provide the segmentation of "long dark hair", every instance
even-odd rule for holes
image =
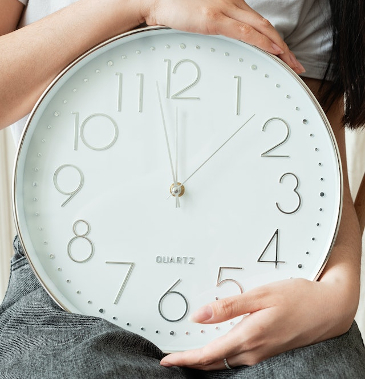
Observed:
[[[333,34],[333,47],[330,60],[323,83],[329,77],[331,71],[331,81],[329,86],[322,85],[322,101],[326,106],[330,106],[336,99],[344,95],[345,99],[344,125],[354,128],[365,126],[365,0],[329,0],[331,8],[331,19]]]

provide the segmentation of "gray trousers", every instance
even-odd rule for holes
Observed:
[[[218,379],[253,378],[287,379],[299,378],[308,379],[365,378],[365,350],[357,325],[354,323],[348,332],[341,336],[312,346],[297,349],[284,353],[251,367],[244,366],[230,370],[207,372],[175,367],[165,368],[158,364],[164,354],[154,345],[141,337],[124,330],[102,319],[67,313],[58,307],[43,289],[34,275],[23,253],[18,238],[14,240],[15,253],[11,265],[11,275],[7,292],[3,303],[0,307],[0,379],[62,379],[117,378],[144,379],[165,378],[169,379],[196,378]]]

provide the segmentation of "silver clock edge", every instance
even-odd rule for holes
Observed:
[[[330,257],[330,255],[335,243],[339,229],[342,215],[343,201],[343,171],[341,159],[339,150],[337,142],[333,131],[330,123],[323,109],[314,95],[302,78],[291,69],[286,63],[276,56],[261,49],[255,46],[246,43],[240,40],[241,43],[248,45],[257,50],[261,52],[275,61],[280,65],[290,74],[306,92],[309,97],[316,108],[322,119],[327,129],[327,131],[331,139],[336,155],[338,166],[340,196],[339,203],[338,216],[336,222],[336,226],[334,234],[326,256],[320,269],[312,279],[314,281],[318,280],[326,265]],[[225,37],[221,38],[229,39]]]
[[[287,70],[302,87],[305,90],[315,106],[323,121],[327,129],[327,131],[331,139],[332,143],[335,153],[338,165],[339,183],[339,197],[340,197],[339,201],[338,218],[337,216],[335,231],[325,259],[323,262],[321,267],[318,272],[313,279],[313,281],[317,281],[324,269],[329,259],[336,240],[339,229],[342,216],[343,200],[343,171],[340,153],[336,139],[330,123],[323,109],[319,103],[317,99],[309,88],[303,80],[284,62],[279,58],[264,51],[262,51],[266,54],[270,56]]]
[[[67,312],[71,312],[60,300],[55,297],[45,284],[33,264],[26,249],[20,229],[19,225],[17,204],[16,199],[16,176],[20,151],[24,141],[29,125],[32,120],[34,115],[44,98],[58,81],[62,77],[73,67],[89,55],[103,47],[117,40],[133,35],[152,30],[168,30],[172,28],[164,26],[147,26],[123,33],[113,37],[95,46],[84,53],[74,60],[61,71],[51,82],[39,98],[32,110],[27,120],[16,151],[16,157],[13,168],[12,195],[13,214],[16,231],[28,260],[33,271],[45,290],[56,303]],[[303,88],[307,93],[320,114],[330,136],[335,151],[339,169],[340,191],[340,196],[338,218],[337,217],[335,232],[325,259],[321,267],[318,272],[312,280],[317,281],[330,257],[331,251],[335,243],[339,228],[342,213],[343,197],[343,171],[337,142],[327,117],[319,103],[314,95],[302,79],[284,62],[279,58],[255,46],[239,41],[243,44],[248,45],[266,55],[281,65],[286,71],[290,73],[293,77]],[[214,35],[213,37],[229,40],[233,40],[227,37]],[[188,33],[189,32],[175,31],[188,34]]]

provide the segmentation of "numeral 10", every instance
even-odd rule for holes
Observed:
[[[106,150],[110,148],[114,145],[118,138],[119,132],[118,126],[115,120],[106,114],[100,113],[93,114],[88,117],[82,122],[80,127],[79,112],[72,112],[73,115],[75,115],[74,124],[74,150],[77,151],[79,146],[79,139],[80,137],[85,146],[93,150],[98,151]],[[90,120],[98,118],[98,121],[105,123],[105,121],[110,124],[111,123],[114,130],[114,134],[112,139],[107,145],[103,146],[94,146],[86,140],[85,135],[85,128]],[[104,121],[100,121],[101,118]]]

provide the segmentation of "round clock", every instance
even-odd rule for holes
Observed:
[[[338,228],[342,202],[342,175],[336,143],[326,117],[313,96],[300,79],[280,60],[247,44],[219,36],[202,36],[159,27],[136,30],[111,39],[88,52],[65,69],[48,88],[31,113],[18,152],[14,178],[14,205],[18,232],[35,273],[56,302],[68,311],[102,317],[150,340],[165,351],[176,351],[199,347],[224,334],[240,320],[236,319],[215,325],[200,325],[189,322],[189,315],[204,304],[274,281],[295,277],[316,280],[327,260]]]

